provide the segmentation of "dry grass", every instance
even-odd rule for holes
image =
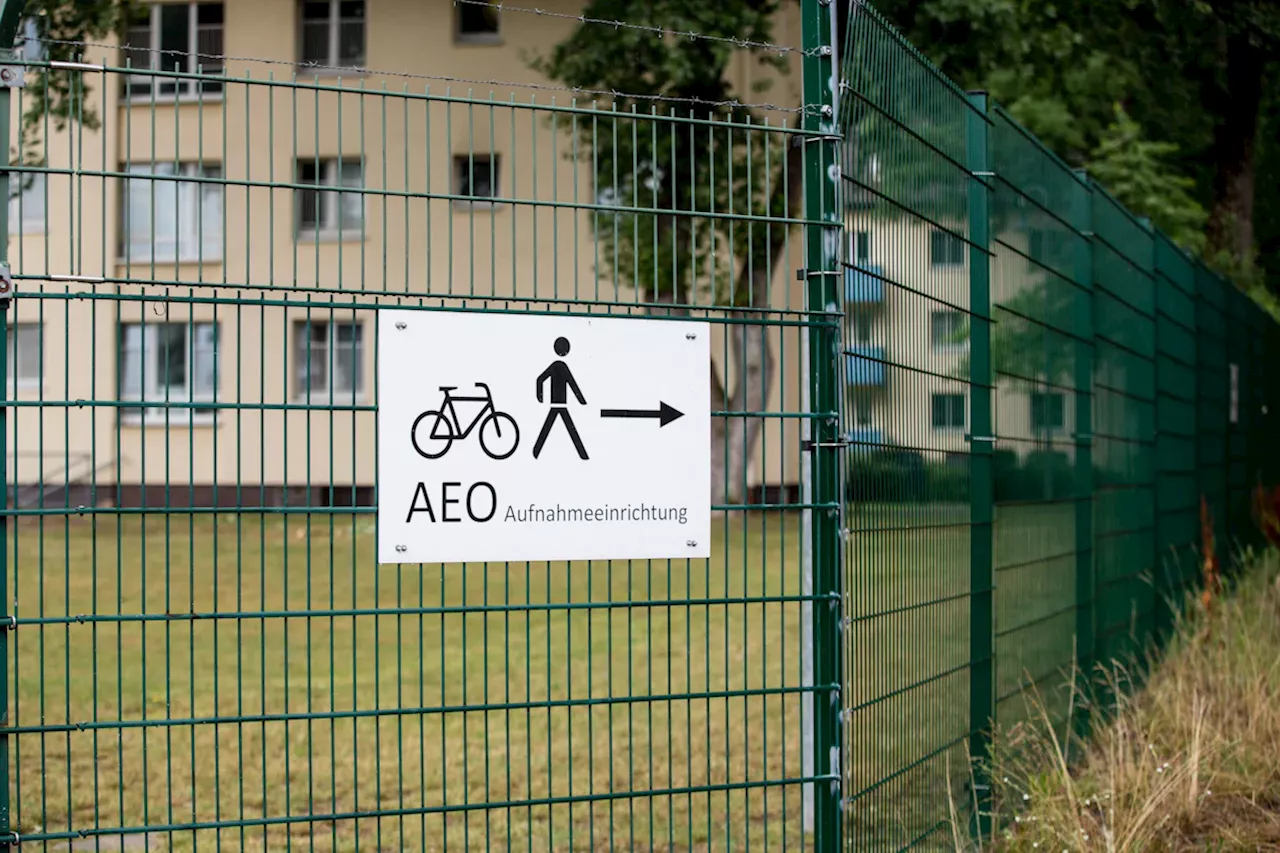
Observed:
[[[1117,665],[1106,672],[1109,719],[1085,746],[1049,722],[1044,703],[1033,697],[1030,720],[1001,733],[994,769],[996,794],[1002,816],[990,846],[997,851],[1107,851],[1111,853],[1208,850],[1235,851],[1280,850],[1280,559],[1274,551],[1256,557],[1239,587],[1207,611],[1198,607],[1182,623],[1165,657],[1154,665],[1148,684],[1129,698],[1127,671]],[[1081,747],[1084,758],[1071,768],[1063,756]],[[956,832],[957,846],[970,846],[965,833]]]

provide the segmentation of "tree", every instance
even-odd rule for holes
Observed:
[[[648,30],[583,22],[567,39],[533,64],[551,78],[578,88],[615,92],[602,118],[579,123],[577,157],[592,169],[602,210],[593,215],[595,231],[603,250],[598,274],[614,276],[641,291],[658,314],[689,314],[694,306],[724,311],[735,381],[729,386],[727,363],[720,372],[710,364],[713,410],[756,413],[766,410],[772,389],[774,357],[768,326],[757,310],[770,307],[770,286],[778,261],[784,256],[788,226],[757,219],[724,218],[723,214],[795,218],[800,212],[803,149],[752,110],[738,104],[728,79],[729,62],[743,43],[769,44],[779,3],[774,0],[727,0],[711,4],[692,0],[657,0],[641,5],[625,0],[591,0],[582,12],[587,19],[618,20],[667,31],[663,38]],[[712,420],[713,454],[713,504],[742,502],[748,464],[761,427],[761,418],[735,415]],[[787,67],[778,51],[752,47],[757,61],[782,73]],[[678,100],[675,109],[654,106],[657,98]]]
[[[1248,267],[1256,245],[1258,212],[1275,209],[1275,183],[1258,182],[1258,170],[1277,145],[1274,134],[1260,133],[1268,104],[1276,99],[1264,82],[1280,68],[1280,5],[1271,0],[1090,0],[1062,4],[1036,0],[882,0],[879,4],[921,50],[964,86],[987,88],[1010,112],[1073,164],[1094,169],[1096,156],[1115,124],[1113,105],[1119,103],[1153,145],[1170,145],[1161,161],[1168,169],[1194,182],[1193,199],[1208,211],[1205,245],[1210,259],[1234,271]],[[1170,200],[1144,194],[1146,200],[1134,202],[1137,212],[1157,219]],[[1179,195],[1188,188],[1171,184],[1164,188]],[[1261,231],[1275,233],[1269,223]]]
[[[1130,210],[1143,212],[1179,245],[1194,252],[1203,253],[1206,246],[1205,226],[1208,218],[1206,211],[1194,197],[1194,180],[1177,172],[1172,164],[1177,152],[1176,144],[1148,140],[1142,128],[1118,103],[1115,107],[1115,121],[1107,128],[1090,158],[1089,174]]]
[[[25,17],[35,21],[45,59],[52,61],[71,61],[78,58],[81,43],[98,40],[118,31],[132,15],[137,4],[129,0],[28,0],[25,4],[10,2],[4,4],[4,19],[0,21],[0,35],[23,40],[24,34],[20,19]],[[24,94],[25,107],[22,127],[24,156],[31,160],[41,149],[40,136],[45,130],[62,131],[73,121],[91,129],[99,127],[99,118],[86,97],[88,89],[82,73],[31,67],[26,70],[27,79]]]

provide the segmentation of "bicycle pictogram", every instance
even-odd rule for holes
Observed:
[[[453,394],[457,386],[439,386],[444,395],[440,408],[423,412],[414,420],[411,430],[411,441],[416,452],[428,459],[436,459],[446,455],[455,440],[465,440],[478,425],[480,446],[486,455],[495,460],[507,459],[516,451],[519,440],[519,431],[515,420],[507,413],[497,410],[488,384],[476,382],[475,386],[483,391],[483,396],[458,396]],[[473,419],[463,428],[455,403],[483,403]]]

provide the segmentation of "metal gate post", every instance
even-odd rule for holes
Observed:
[[[7,846],[15,840],[10,824],[8,684],[9,639],[8,532],[7,516],[9,491],[7,464],[8,400],[8,337],[8,310],[13,293],[12,279],[9,274],[8,253],[9,216],[7,200],[0,208],[0,266],[5,288],[0,294],[0,380],[5,388],[0,399],[0,844]],[[0,184],[8,191],[12,90],[22,75],[9,73],[0,80]],[[0,66],[8,66],[15,57],[13,47],[25,0],[0,0]]]
[[[811,412],[810,451],[812,521],[814,677],[814,776],[830,778],[814,785],[815,808],[814,851],[840,850],[841,749],[841,618],[840,581],[841,549],[839,402],[840,323],[838,317],[839,248],[840,220],[837,204],[835,93],[836,75],[832,43],[830,0],[802,0],[804,130],[821,135],[796,138],[804,147],[804,194],[806,219],[815,224],[806,225],[806,303],[809,313],[809,379]]]
[[[969,249],[971,454],[970,459],[970,734],[969,749],[974,771],[975,799],[974,829],[984,836],[990,829],[991,791],[987,776],[995,708],[993,529],[994,512],[993,451],[995,436],[992,408],[993,376],[990,345],[989,182],[987,98],[986,92],[969,93],[970,110],[967,116],[967,167],[970,172],[968,200]]]

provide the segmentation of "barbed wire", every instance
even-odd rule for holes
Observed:
[[[640,24],[619,20],[606,19],[556,12],[536,7],[528,8],[487,0],[453,0],[454,5],[471,5],[491,8],[501,11],[525,13],[539,16],[571,20],[583,24],[593,24],[652,33],[661,38],[668,36],[681,37],[696,40],[730,44],[743,49],[756,49],[776,52],[780,55],[791,53],[808,54],[803,49],[795,47],[732,37],[716,36],[700,33],[692,30],[684,31],[671,28]]]
[[[365,75],[506,88],[518,88],[620,99],[625,98],[651,102],[735,109],[755,109],[805,115],[817,114],[819,108],[807,106],[794,107],[762,102],[745,102],[738,99],[712,100],[698,98],[626,92],[615,90],[565,86],[543,83],[437,75],[415,72],[374,69],[363,66],[336,65],[223,54],[209,54],[169,49],[148,48],[97,42],[43,38],[41,43],[83,48],[97,48],[149,54],[191,57],[224,63],[229,62],[255,63],[291,67],[297,79],[299,72],[320,71]],[[134,66],[133,70],[144,74],[152,69]],[[238,82],[235,78],[225,75],[229,82]],[[377,91],[356,89],[371,94]],[[41,63],[32,63],[38,69]]]

